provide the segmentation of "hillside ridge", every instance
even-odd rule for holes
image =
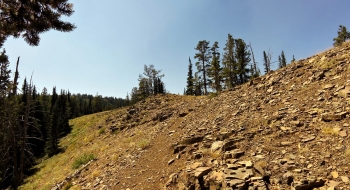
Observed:
[[[37,173],[27,179],[22,189],[61,189],[70,187],[72,189],[184,189],[228,189],[257,190],[274,189],[338,189],[350,187],[349,181],[350,153],[349,139],[350,67],[350,43],[348,42],[340,46],[302,60],[294,62],[287,66],[257,78],[247,83],[225,91],[214,97],[200,97],[169,95],[151,97],[130,107],[77,118],[69,122],[73,127],[71,134],[61,140],[60,146],[66,148],[64,152],[42,162]],[[93,154],[96,158],[78,169],[71,169],[72,162],[84,154]]]

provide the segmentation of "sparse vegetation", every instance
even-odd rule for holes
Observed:
[[[91,175],[92,175],[92,178],[95,178],[99,176],[101,172],[100,170],[94,170]]]
[[[350,148],[347,148],[345,151],[344,155],[349,159],[350,159]]]
[[[105,133],[105,128],[101,128],[101,130],[100,128],[98,132],[99,134],[100,135]]]
[[[66,184],[63,188],[63,190],[67,190],[72,189],[70,188],[74,185],[70,182]]]
[[[138,148],[143,149],[147,148],[150,144],[150,140],[148,139],[143,139],[139,141],[136,145]]]
[[[336,64],[336,60],[335,59],[331,59],[329,60],[324,60],[321,64],[321,68],[327,69],[331,68]]]
[[[218,96],[218,93],[216,92],[211,92],[210,94],[209,92],[208,98],[210,99]]]
[[[73,169],[77,169],[81,166],[96,158],[95,155],[91,154],[85,154],[80,157],[76,159],[75,160],[73,163],[72,167]]]
[[[322,128],[322,133],[326,135],[338,135],[339,133],[340,132],[336,130],[335,131],[333,127],[329,126],[325,126],[323,127]]]

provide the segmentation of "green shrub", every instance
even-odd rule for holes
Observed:
[[[75,160],[73,163],[72,167],[73,169],[77,169],[81,166],[96,158],[93,154],[84,154],[84,155],[76,159]]]
[[[143,149],[147,148],[150,144],[150,140],[146,139],[144,139],[140,140],[137,144],[137,147],[141,149]]]
[[[218,94],[217,92],[211,92],[210,94],[209,92],[208,98],[210,99],[215,97],[219,95]]]
[[[105,133],[105,128],[101,128],[99,131],[99,133],[100,135]]]
[[[63,190],[68,190],[74,185],[70,182],[66,184],[63,188]]]

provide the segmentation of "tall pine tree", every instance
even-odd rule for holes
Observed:
[[[198,72],[202,73],[203,81],[204,92],[205,96],[208,92],[207,89],[207,70],[209,66],[209,62],[211,57],[209,49],[210,49],[209,44],[211,42],[204,40],[200,41],[199,41],[195,49],[195,50],[199,51],[195,54],[194,58],[198,60],[196,63],[197,68]]]
[[[278,59],[278,67],[281,68],[283,67],[281,56],[279,54]]]
[[[236,41],[235,39],[236,47],[236,51],[237,69],[237,73],[239,77],[239,84],[242,84],[248,81],[249,79],[249,74],[248,76],[249,70],[249,68],[247,68],[248,65],[250,61],[251,61],[250,56],[251,55],[245,42],[241,39],[237,39]]]
[[[287,63],[284,52],[282,49],[281,58],[282,67],[286,67]]]
[[[185,94],[188,95],[194,95],[194,81],[193,76],[192,63],[190,57],[189,58],[189,64],[188,69],[187,84]]]
[[[238,66],[236,61],[235,42],[234,37],[233,39],[232,35],[228,34],[228,38],[226,41],[225,48],[224,46],[223,63],[223,77],[225,81],[225,84],[226,88],[233,88],[237,83],[237,72]]]
[[[210,67],[208,71],[208,76],[210,77],[211,85],[214,88],[216,92],[220,92],[221,90],[222,72],[221,74],[222,70],[220,63],[220,54],[218,51],[219,45],[218,47],[218,42],[216,41],[210,50],[212,55],[212,59]]]

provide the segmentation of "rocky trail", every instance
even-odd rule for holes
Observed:
[[[349,135],[350,129],[350,42],[341,46],[293,63],[285,67],[230,90],[226,90],[215,97],[197,97],[170,95],[152,97],[131,107],[105,113],[103,121],[89,127],[93,132],[92,140],[80,144],[82,149],[88,149],[95,144],[101,146],[97,154],[97,158],[79,169],[72,172],[59,182],[55,183],[52,189],[61,189],[68,183],[72,184],[72,189],[110,189],[127,190],[150,189],[167,189],[195,190],[203,189],[216,190],[220,189],[233,190],[272,190],[283,189],[302,190],[317,189],[321,190],[342,189],[350,189],[349,177],[350,149]],[[98,134],[97,130],[105,127],[106,133]]]

